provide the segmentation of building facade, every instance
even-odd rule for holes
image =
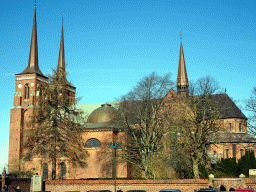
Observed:
[[[42,174],[45,179],[50,178],[51,170],[51,164],[45,158],[34,158],[29,162],[26,163],[22,161],[22,153],[24,153],[23,144],[25,137],[26,124],[33,113],[33,109],[38,92],[37,88],[39,84],[48,83],[48,78],[40,71],[38,63],[37,36],[36,15],[36,9],[35,7],[28,65],[24,71],[15,75],[15,82],[14,103],[11,109],[9,143],[9,155],[8,164],[10,173],[23,164],[26,170],[34,170],[37,174]],[[118,111],[115,107],[116,102],[109,104],[83,104],[76,106],[80,109],[91,112],[87,120],[84,125],[84,129],[83,138],[85,142],[85,149],[89,155],[87,161],[88,166],[82,169],[72,167],[64,157],[59,157],[57,165],[57,176],[61,178],[65,177],[69,179],[94,178],[110,178],[114,176],[113,167],[113,153],[105,153],[103,149],[111,140],[116,142],[125,137],[124,132],[119,131],[119,126],[115,121],[114,117],[118,115]],[[216,100],[226,100],[225,105],[230,106],[227,110],[223,112],[220,122],[222,126],[227,130],[223,132],[223,140],[216,145],[210,146],[209,153],[212,157],[221,158],[235,157],[239,158],[244,154],[246,150],[255,149],[256,139],[247,133],[246,122],[247,118],[229,97],[227,94],[218,94],[214,96]],[[181,42],[178,68],[177,83],[177,92],[173,91],[168,92],[178,97],[189,97],[189,87],[188,78],[182,42]],[[63,22],[62,24],[61,37],[57,70],[64,74],[62,78],[66,79],[65,72],[64,38],[63,27]],[[117,168],[117,177],[131,177],[131,168],[127,162],[122,162],[119,158]],[[70,85],[69,89],[71,94],[75,97],[76,88]]]

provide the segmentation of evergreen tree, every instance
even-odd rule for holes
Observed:
[[[61,157],[71,163],[75,166],[78,165],[82,167],[86,167],[85,159],[86,155],[86,151],[83,151],[84,145],[81,133],[83,132],[81,124],[82,118],[82,112],[75,108],[76,101],[74,94],[70,89],[73,86],[64,78],[62,78],[58,72],[54,71],[54,75],[49,77],[49,83],[39,84],[38,90],[39,94],[36,98],[36,104],[34,107],[34,111],[25,134],[26,136],[26,141],[24,145],[25,149],[23,159],[28,160],[35,157],[41,157],[52,163],[52,179],[56,179],[56,166]]]
[[[240,173],[241,173],[247,176],[248,178],[249,174],[249,169],[256,169],[256,162],[255,158],[254,151],[250,150],[251,151],[246,151],[245,155],[241,157],[241,160],[240,158],[238,162],[238,166]]]

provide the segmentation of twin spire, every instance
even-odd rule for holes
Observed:
[[[31,43],[30,48],[28,65],[24,71],[19,74],[33,74],[35,73],[45,77],[39,68],[38,63],[38,53],[37,36],[36,15],[36,6],[35,6],[32,32]],[[183,97],[187,97],[189,93],[188,90],[189,85],[188,80],[186,67],[184,54],[183,49],[182,42],[181,40],[180,48],[179,63],[178,67],[177,86],[177,93]],[[65,62],[64,45],[64,41],[63,22],[63,18],[62,21],[62,25],[61,36],[59,53],[58,62],[57,72],[58,78],[60,78],[67,82],[65,71]]]
[[[38,61],[38,54],[37,35],[36,14],[36,5],[35,3],[34,15],[32,32],[30,49],[29,56],[28,66],[26,68],[23,72],[19,73],[19,75],[22,74],[32,74],[36,73],[37,74],[45,77],[39,68]],[[66,82],[67,80],[66,81],[65,69],[65,65],[64,46],[63,27],[63,18],[62,20],[62,26],[61,37],[59,53],[58,64],[57,73],[59,76],[59,78],[64,78]]]

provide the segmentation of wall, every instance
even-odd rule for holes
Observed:
[[[117,190],[121,190],[124,191],[138,189],[145,190],[148,192],[154,192],[159,191],[163,189],[179,189],[183,192],[183,191],[190,192],[194,192],[195,189],[197,189],[209,186],[208,180],[204,179],[200,179],[196,180],[192,179],[188,179],[184,180],[117,180]],[[76,191],[85,192],[91,190],[107,190],[114,191],[114,180],[61,180],[57,181],[45,181],[45,190],[53,192],[66,191]]]

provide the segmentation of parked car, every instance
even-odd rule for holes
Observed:
[[[144,190],[128,190],[130,191],[126,191],[129,192],[147,192]]]
[[[163,189],[165,190],[161,190],[158,192],[182,192],[178,189]]]
[[[109,190],[99,190],[97,191],[86,191],[89,192],[112,192]]]
[[[197,191],[198,192],[217,192],[219,191],[215,188],[202,188]]]
[[[254,192],[254,190],[252,189],[237,189],[234,191],[247,192]]]

